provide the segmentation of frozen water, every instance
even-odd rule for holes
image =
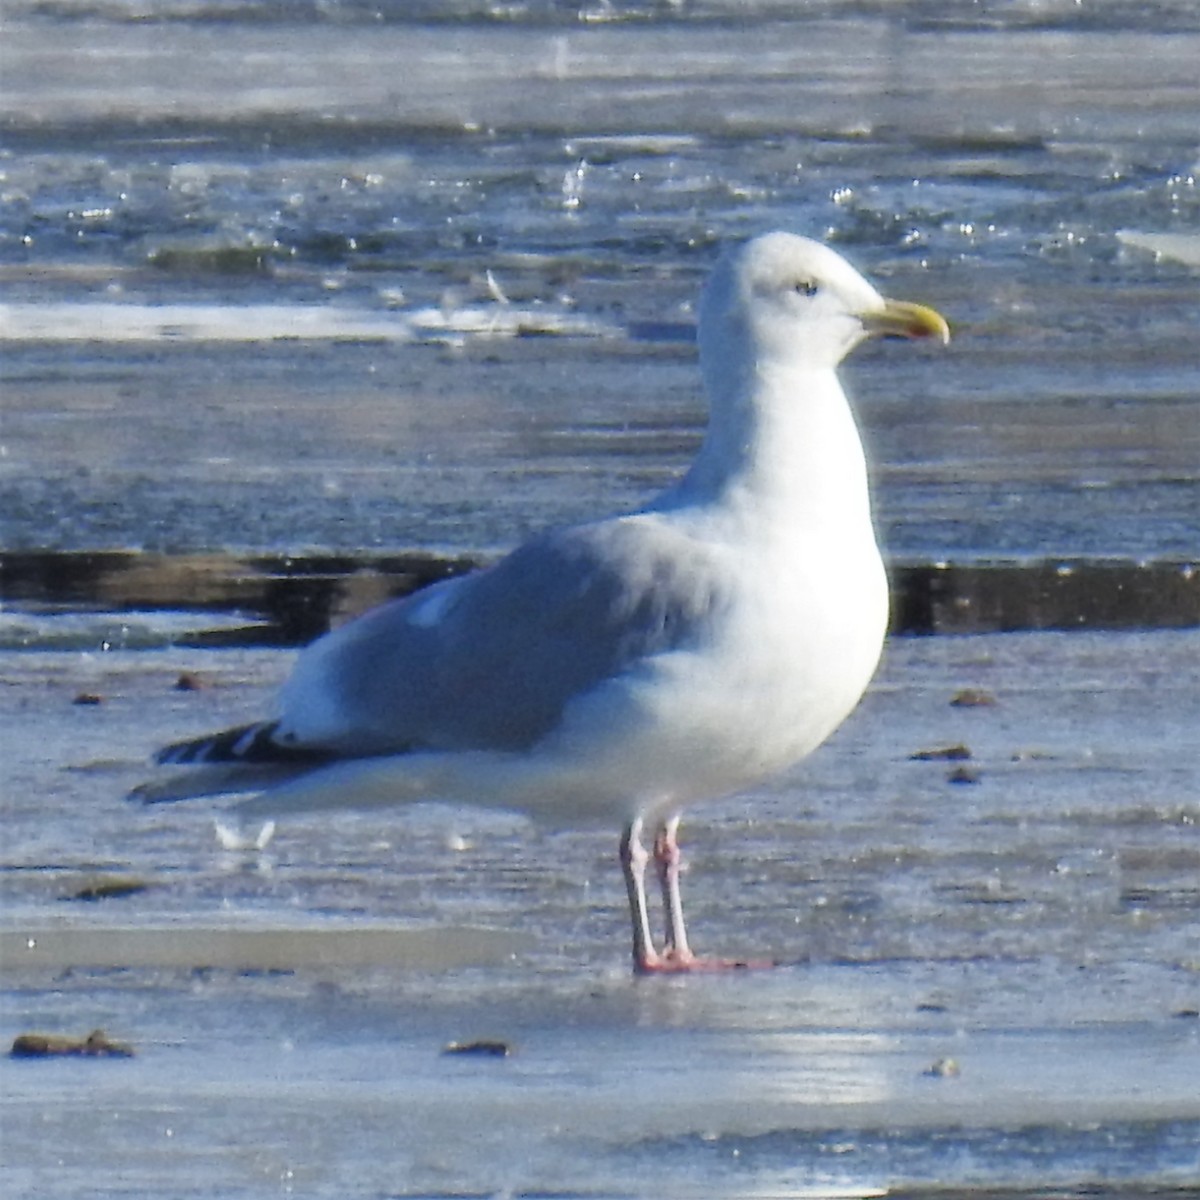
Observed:
[[[702,424],[690,330],[695,292],[724,240],[780,226],[831,240],[889,293],[934,304],[955,324],[955,343],[935,361],[872,347],[848,372],[876,463],[879,524],[892,555],[924,560],[1101,556],[1195,559],[1200,541],[1200,294],[1195,281],[1200,33],[1193,4],[1165,0],[760,4],[392,2],[279,5],[270,0],[8,0],[0,14],[0,285],[7,323],[0,391],[0,548],[292,551],[502,547],[541,525],[639,502],[690,458]],[[257,712],[288,665],[280,652],[175,650],[192,618],[10,616],[0,658],[2,1028],[83,1034],[98,1025],[137,1047],[135,1060],[0,1061],[0,1183],[6,1196],[834,1196],[996,1189],[1007,1194],[1180,1195],[1200,1187],[1196,633],[1002,636],[899,641],[859,715],[808,767],[688,824],[689,902],[697,939],[713,951],[778,953],[790,966],[726,979],[631,980],[611,830],[562,834],[444,809],[281,826],[263,851],[222,847],[208,806],[144,813],[120,799],[154,744]],[[443,1044],[480,1037],[511,1042],[509,1058],[441,1058]],[[92,902],[66,898],[113,879],[149,886]],[[969,762],[909,761],[912,752],[963,743]],[[993,707],[949,708],[968,685],[995,693]],[[440,961],[418,949],[449,930]]]

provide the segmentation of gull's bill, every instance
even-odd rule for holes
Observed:
[[[862,313],[861,319],[868,333],[879,336],[912,339],[931,339],[945,346],[950,340],[950,328],[944,317],[934,309],[921,304],[885,299],[882,311]]]

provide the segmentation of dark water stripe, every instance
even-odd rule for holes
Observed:
[[[95,552],[21,552],[0,554],[0,602],[116,612],[135,610],[198,610],[242,613],[266,622],[251,629],[213,633],[212,638],[243,643],[288,645],[306,642],[337,622],[383,600],[474,569],[478,560],[418,552],[385,556],[316,554],[302,556],[162,555],[125,551]],[[893,633],[912,635],[952,634],[1030,630],[1117,630],[1200,627],[1200,562],[1058,561],[954,565],[901,563],[893,565]]]

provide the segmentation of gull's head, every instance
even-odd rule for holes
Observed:
[[[833,369],[856,344],[873,335],[931,339],[944,344],[950,339],[947,323],[937,312],[924,306],[886,299],[841,256],[824,244],[783,231],[758,236],[725,256],[714,270],[701,301],[699,337],[702,359],[727,358],[736,347],[744,364],[774,362],[802,369]]]

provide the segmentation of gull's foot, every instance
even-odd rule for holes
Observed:
[[[691,954],[678,954],[672,951],[667,951],[662,954],[654,952],[644,955],[635,962],[635,973],[641,975],[678,974],[692,972],[715,972],[768,969],[780,966],[779,961],[774,959],[729,959],[710,957],[701,957]]]

